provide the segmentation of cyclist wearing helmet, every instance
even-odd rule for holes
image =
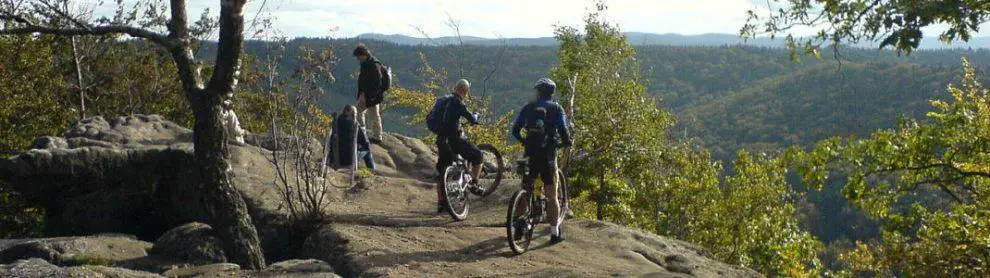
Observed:
[[[542,78],[536,82],[534,88],[537,94],[537,99],[522,108],[511,130],[513,137],[525,145],[525,156],[528,157],[529,173],[524,179],[524,186],[531,188],[536,178],[541,178],[544,184],[542,191],[547,200],[547,213],[551,226],[551,242],[556,243],[562,240],[559,230],[561,216],[559,203],[557,197],[557,184],[555,180],[557,171],[556,158],[557,147],[569,147],[571,143],[570,133],[567,126],[567,121],[565,113],[561,106],[552,99],[556,89],[556,84],[548,78]],[[526,128],[526,137],[522,137],[521,130]],[[527,227],[516,227],[516,229],[524,229]],[[558,146],[558,135],[561,141]]]
[[[483,161],[483,155],[480,149],[462,136],[461,118],[467,119],[470,123],[475,125],[479,124],[476,114],[470,112],[463,102],[469,96],[470,82],[465,79],[461,79],[455,84],[453,93],[446,98],[450,105],[445,105],[445,111],[441,114],[444,132],[437,134],[436,145],[438,149],[438,159],[436,167],[439,176],[437,185],[438,203],[438,214],[446,209],[445,196],[443,186],[444,172],[446,168],[452,164],[457,154],[472,164],[471,179],[468,189],[477,194],[483,192],[477,185]]]

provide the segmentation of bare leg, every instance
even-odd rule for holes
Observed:
[[[550,221],[549,222],[552,226],[556,226],[560,224],[560,206],[559,201],[557,197],[557,186],[554,184],[546,184],[543,188],[543,194],[547,200],[547,215]]]
[[[471,171],[472,179],[477,181],[480,176],[482,166],[480,162],[479,164],[473,165]]]

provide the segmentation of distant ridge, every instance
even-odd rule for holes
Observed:
[[[627,32],[626,34],[630,43],[634,45],[661,45],[684,46],[716,46],[741,45],[778,48],[785,46],[782,38],[774,39],[760,38],[745,40],[737,35],[727,34],[710,34],[686,35],[670,33],[664,34],[633,32]],[[373,33],[367,33],[353,37],[357,40],[365,39],[386,41],[404,45],[444,45],[457,44],[459,41],[457,37],[448,36],[432,38],[421,38],[398,34],[389,35]],[[466,44],[477,45],[495,46],[504,44],[512,46],[552,46],[558,44],[553,37],[527,38],[485,38],[470,36],[465,36],[460,39]],[[922,41],[921,49],[972,48],[985,48],[990,49],[990,37],[979,37],[973,38],[968,42],[954,42],[948,45],[934,37],[928,37]],[[879,45],[875,43],[862,43],[855,46],[865,48],[874,48]]]

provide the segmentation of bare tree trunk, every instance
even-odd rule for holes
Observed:
[[[200,164],[200,182],[196,188],[202,192],[201,205],[206,209],[231,261],[249,269],[260,269],[266,266],[256,229],[252,222],[245,203],[241,195],[234,186],[230,176],[231,166],[229,162],[228,131],[224,123],[224,101],[231,97],[236,86],[243,40],[243,19],[242,10],[246,0],[221,0],[220,27],[218,50],[214,71],[208,86],[204,89],[199,75],[200,70],[194,59],[190,45],[191,39],[188,29],[185,4],[185,0],[171,0],[172,14],[169,30],[169,39],[175,42],[171,50],[173,58],[179,70],[184,89],[194,110],[195,121],[194,128],[194,144],[196,161]]]
[[[199,167],[198,180],[194,188],[199,197],[199,206],[206,214],[211,225],[216,228],[230,260],[246,268],[259,269],[264,267],[265,263],[256,229],[253,225],[243,198],[234,186],[231,176],[230,154],[227,143],[229,134],[224,122],[225,102],[231,99],[237,83],[244,38],[243,33],[244,25],[243,10],[246,0],[219,0],[221,8],[219,23],[220,30],[217,56],[209,85],[204,87],[200,67],[196,62],[191,48],[192,38],[189,31],[185,0],[170,0],[171,14],[167,24],[168,32],[167,36],[148,29],[125,25],[106,24],[94,25],[82,22],[66,14],[64,16],[79,27],[56,27],[41,25],[9,11],[0,11],[0,20],[11,22],[0,28],[0,35],[20,35],[47,34],[65,36],[127,34],[133,37],[146,39],[168,49],[175,63],[183,89],[192,106],[195,118],[194,134],[195,162]],[[48,13],[52,11],[35,10],[36,13]],[[32,6],[37,10],[44,6]]]
[[[79,53],[77,45],[76,37],[69,37],[74,66],[76,73],[76,82],[77,80],[76,89],[78,90],[80,105],[79,118],[80,120],[86,117],[86,95],[85,93],[86,87],[84,83],[81,62],[82,58]],[[70,14],[69,5],[69,1],[65,1],[61,3],[65,14]]]
[[[194,137],[195,155],[202,168],[200,189],[214,191],[203,195],[204,206],[209,209],[211,218],[217,227],[231,261],[251,269],[260,269],[265,267],[265,262],[256,230],[248,213],[246,205],[241,195],[233,185],[230,175],[231,166],[228,144],[228,130],[224,123],[225,101],[232,97],[237,81],[243,44],[243,7],[246,0],[221,0],[219,45],[214,72],[207,88],[191,99],[195,113]],[[172,2],[184,2],[178,0]]]
[[[259,269],[264,267],[265,263],[256,229],[253,225],[245,203],[239,191],[234,187],[230,174],[231,166],[229,162],[230,153],[227,142],[228,136],[224,124],[222,99],[210,92],[204,92],[202,98],[194,102],[195,115],[194,136],[195,158],[201,170],[199,178],[200,182],[196,189],[201,191],[201,205],[206,209],[231,261],[246,268]]]
[[[76,88],[78,90],[80,101],[80,109],[79,113],[80,119],[86,118],[86,103],[85,99],[86,97],[85,90],[86,86],[84,85],[81,62],[81,58],[79,54],[75,37],[70,37],[70,42],[74,65],[76,73],[76,77],[77,81]]]
[[[605,182],[605,174],[606,173],[602,172],[599,177],[600,189],[599,187],[598,197],[596,201],[596,218],[600,221],[604,221],[604,204],[606,196],[605,197],[605,192],[606,187]]]

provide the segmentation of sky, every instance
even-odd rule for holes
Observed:
[[[273,28],[288,37],[325,37],[340,38],[353,37],[365,33],[398,34],[420,37],[426,36],[437,37],[454,35],[454,31],[447,24],[451,18],[461,26],[461,35],[491,38],[528,38],[553,36],[554,25],[580,26],[584,16],[594,7],[596,0],[357,0],[337,1],[331,0],[249,0],[245,14],[249,22],[256,18],[273,18]],[[624,32],[673,33],[692,35],[712,33],[737,34],[746,21],[748,10],[766,11],[767,0],[609,0],[606,18],[620,27]],[[215,17],[218,12],[220,0],[187,0],[189,17],[196,18],[207,7]],[[78,5],[95,6],[96,17],[113,15],[115,8],[114,1],[102,0],[80,0]],[[926,36],[936,34],[945,28],[936,26],[925,29]],[[813,34],[811,29],[791,30],[798,36]],[[129,8],[137,0],[123,0]],[[111,3],[98,6],[99,1]]]
[[[460,23],[462,35],[492,38],[543,37],[553,36],[553,25],[579,26],[585,14],[594,7],[595,0],[434,0],[368,0],[364,1],[300,0],[253,0],[248,3],[246,15],[249,20],[257,15],[263,3],[265,8],[262,14],[271,14],[275,28],[290,37],[351,37],[365,33],[400,34],[421,37],[423,32],[432,37],[454,35],[452,29],[446,24],[450,18]],[[752,0],[608,0],[607,17],[625,31],[634,32],[693,34],[715,33],[737,34],[746,19],[746,11],[757,7]],[[219,0],[188,0],[189,17],[201,14],[203,9],[210,8],[212,13],[218,13]],[[112,15],[115,7],[110,0],[110,3],[96,8],[96,15]],[[83,0],[84,5],[93,5],[98,0]],[[125,5],[136,1],[124,0]]]

